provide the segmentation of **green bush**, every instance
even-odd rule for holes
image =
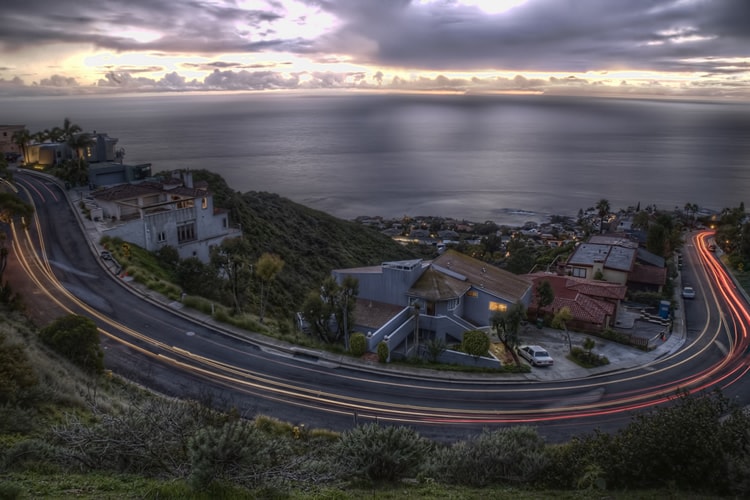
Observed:
[[[486,430],[480,435],[465,441],[458,442],[449,447],[443,448],[434,453],[429,473],[436,479],[447,484],[457,484],[478,487],[501,484],[510,484],[521,485],[535,481],[546,467],[545,443],[534,429],[524,426],[517,426],[492,431]]]
[[[103,358],[97,326],[90,318],[71,314],[58,319],[54,321],[40,331],[40,339],[47,345],[89,373],[101,374],[104,369]]]
[[[403,478],[416,476],[431,449],[431,444],[423,438],[412,428],[396,426],[382,427],[377,424],[372,423],[360,426],[344,433],[334,447],[334,456],[340,470],[350,473],[355,479],[374,481],[394,481]]]
[[[377,351],[378,359],[380,363],[386,363],[388,360],[390,354],[388,344],[382,340],[377,347]]]
[[[188,441],[188,450],[191,466],[191,483],[196,489],[201,490],[207,489],[214,480],[235,479],[242,475],[246,477],[258,477],[270,463],[273,452],[270,440],[262,437],[253,424],[239,420],[226,423],[220,427],[206,428],[199,429]]]
[[[609,359],[606,357],[578,347],[573,347],[570,354],[571,358],[583,367],[588,368],[609,365]]]
[[[462,352],[476,357],[481,356],[486,356],[490,346],[490,340],[486,333],[478,330],[470,330],[465,332],[464,331],[461,347]]]
[[[351,335],[350,342],[350,346],[351,352],[353,356],[360,357],[367,352],[367,342],[366,337],[362,332],[357,332]]]
[[[33,366],[29,360],[25,350],[23,346],[19,344],[11,344],[7,342],[5,333],[0,332],[0,404],[11,403],[18,401],[21,397],[23,392],[37,385],[38,378]]]

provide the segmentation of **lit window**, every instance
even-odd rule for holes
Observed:
[[[207,209],[208,207],[208,202],[207,197],[203,197],[202,200],[202,209]]]
[[[507,309],[507,305],[508,304],[491,301],[489,304],[489,310],[495,312],[505,312]]]

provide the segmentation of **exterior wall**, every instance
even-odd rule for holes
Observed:
[[[118,226],[105,230],[108,236],[117,237],[137,245],[149,251],[155,251],[166,245],[174,247],[182,259],[196,257],[203,262],[209,262],[211,248],[220,244],[226,237],[242,235],[240,231],[229,227],[228,213],[215,214],[212,197],[208,194],[201,198],[180,199],[157,208],[148,209],[149,205],[165,202],[165,194],[155,194],[116,202],[103,200],[97,200],[104,217],[111,217],[121,222]],[[180,242],[179,227],[193,224],[191,237]],[[181,202],[188,206],[184,208],[175,208]]]
[[[144,248],[147,248],[146,237],[143,224],[140,220],[134,220],[103,231],[104,235],[112,237],[118,237],[125,241],[129,242]]]
[[[603,274],[605,281],[624,285],[627,283],[628,273],[620,271],[617,271],[605,268]]]
[[[91,165],[89,168],[89,184],[95,187],[111,186],[144,179],[151,175],[151,164],[128,165],[124,164],[116,163],[105,164],[99,165]]]
[[[59,143],[44,143],[40,144],[34,144],[27,146],[27,150],[28,158],[25,159],[26,163],[38,164],[48,166],[54,165],[62,162],[69,156],[67,156],[69,148],[65,144]]]
[[[4,126],[0,126],[0,152],[4,153],[8,152],[13,153],[23,154],[23,151],[14,142],[12,138],[14,133],[18,131],[22,130],[26,127],[22,125],[6,125]]]
[[[409,299],[406,293],[420,276],[425,271],[420,262],[411,270],[396,269],[383,266],[381,273],[371,272],[364,272],[360,273],[343,270],[334,271],[333,274],[338,283],[342,282],[345,276],[352,276],[358,280],[359,288],[358,298],[372,300],[389,304],[409,306]]]
[[[106,134],[102,133],[98,134],[94,132],[91,136],[94,142],[94,144],[85,151],[85,159],[91,163],[110,161],[115,161],[115,147],[118,141],[116,138],[111,138]]]
[[[490,302],[505,304],[508,308],[514,303],[507,300],[488,293],[481,289],[473,287],[465,295],[463,299],[465,303],[463,318],[464,318],[479,326],[489,326],[491,317],[493,312],[490,308]],[[520,301],[525,307],[529,306],[533,292],[533,287],[530,287]]]

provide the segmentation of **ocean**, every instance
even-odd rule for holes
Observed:
[[[154,172],[179,168],[207,169],[222,175],[234,190],[273,192],[344,219],[366,216],[400,217],[429,215],[516,225],[529,220],[539,221],[552,214],[573,216],[606,198],[613,209],[650,205],[668,209],[694,203],[711,211],[740,205],[750,188],[750,103],[737,103],[537,96],[238,93],[203,93],[33,98],[0,98],[0,124],[25,124],[31,132],[61,126],[65,116],[88,131],[105,132],[118,139],[127,163],[151,163]]]

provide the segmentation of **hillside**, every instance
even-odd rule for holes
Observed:
[[[270,299],[275,312],[289,312],[300,306],[309,292],[318,288],[323,279],[334,269],[381,264],[385,261],[418,258],[416,251],[399,244],[375,230],[350,221],[342,220],[320,211],[312,209],[275,194],[264,192],[249,192],[243,194],[232,190],[221,176],[202,170],[193,172],[194,179],[207,181],[214,196],[215,207],[229,209],[231,223],[239,224],[253,251],[253,260],[266,252],[278,254],[286,263],[273,286]]]

